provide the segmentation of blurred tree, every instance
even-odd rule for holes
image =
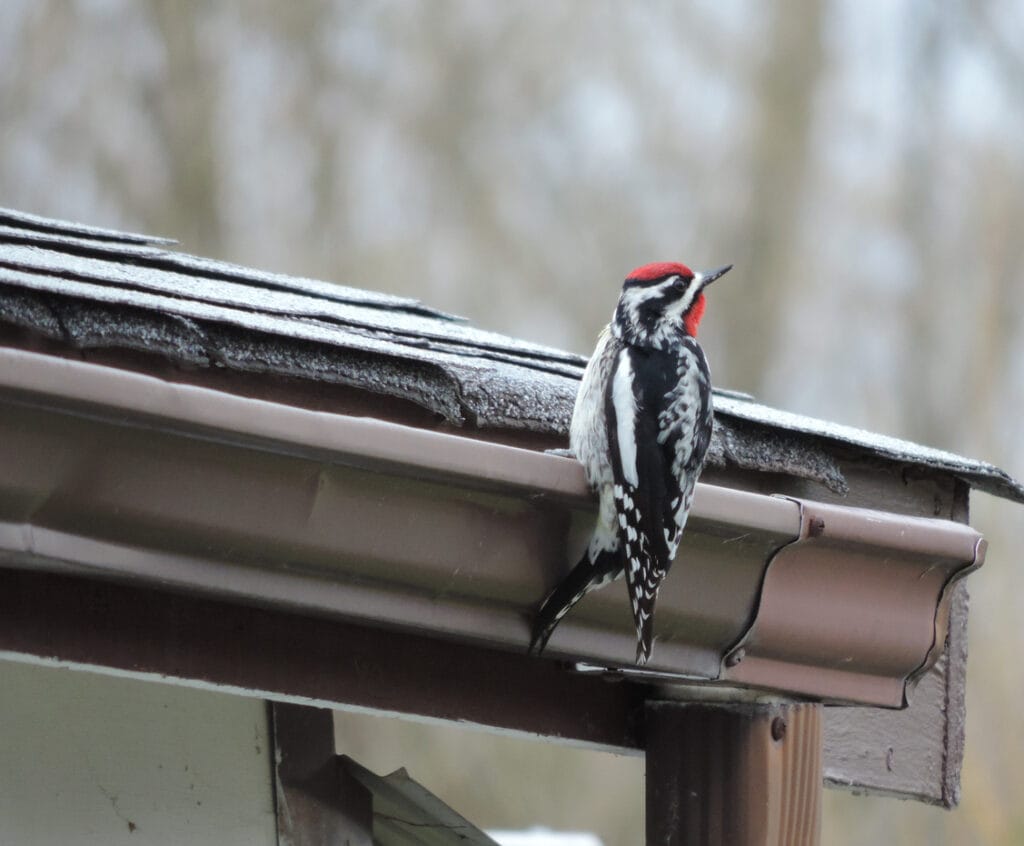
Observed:
[[[749,284],[724,285],[714,292],[716,312],[727,316],[729,336],[746,341],[717,348],[716,373],[726,384],[758,394],[762,391],[767,370],[781,344],[786,343],[784,315],[793,298],[809,287],[806,266],[800,261],[799,246],[809,163],[813,157],[814,105],[824,61],[822,42],[826,11],[822,0],[781,0],[771,6],[760,66],[755,68],[750,80],[754,93],[746,129],[741,160],[746,176],[748,196],[729,225],[730,259],[745,271]]]
[[[152,222],[156,231],[169,232],[201,254],[222,251],[221,218],[218,207],[220,166],[217,134],[218,84],[218,61],[206,55],[214,46],[202,44],[201,33],[204,16],[198,7],[169,0],[153,0],[149,5],[156,36],[164,52],[164,78],[144,92],[143,99],[154,125],[154,134],[163,144],[161,160],[169,170],[161,203],[152,205],[146,210],[146,222]],[[116,168],[108,166],[107,171],[112,174]]]

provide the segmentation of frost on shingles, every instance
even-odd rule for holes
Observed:
[[[999,468],[987,462],[968,458],[949,452],[834,422],[809,417],[737,398],[716,397],[716,414],[721,413],[729,418],[754,424],[766,432],[787,436],[797,442],[829,449],[841,448],[902,466],[923,467],[960,478],[975,488],[1019,502],[1024,502],[1024,486]]]
[[[819,482],[835,493],[847,495],[848,484],[836,460],[830,453],[810,439],[744,421],[727,418],[716,413],[714,432],[706,459],[709,466],[726,467],[732,466],[745,470],[780,474]]]
[[[334,384],[413,403],[456,427],[523,431],[565,438],[585,360],[574,354],[477,329],[414,300],[252,269],[165,250],[166,242],[0,209],[0,323],[76,349],[130,350],[156,354],[180,365],[304,379],[326,391]],[[876,434],[764,406],[743,395],[715,391],[716,426],[708,456],[709,464],[814,480],[841,494],[848,488],[836,456],[863,455],[905,466],[922,466],[966,480],[976,488],[1024,502],[1024,487],[993,465]]]
[[[57,317],[41,296],[34,292],[14,289],[3,286],[0,290],[0,322],[38,333],[50,339],[61,340],[64,334]]]
[[[410,401],[458,426],[465,422],[458,380],[436,363],[353,347],[323,345],[294,339],[246,332],[227,326],[211,326],[206,333],[224,368],[298,378],[326,384],[339,384],[382,395]]]
[[[207,366],[210,362],[201,329],[193,322],[178,316],[83,302],[71,299],[47,297],[49,308],[61,326],[63,339],[73,347],[79,349],[102,348],[124,348],[163,355],[180,363],[196,366]]]
[[[502,362],[491,361],[478,363],[466,361],[456,362],[454,372],[461,385],[462,401],[474,424],[480,428],[498,428],[522,430],[567,437],[578,380],[558,373],[529,369]]]

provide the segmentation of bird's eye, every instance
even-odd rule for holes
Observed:
[[[686,287],[684,279],[680,276],[676,276],[672,283],[672,287],[675,291],[679,293],[683,293]]]

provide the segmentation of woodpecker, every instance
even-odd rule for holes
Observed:
[[[530,652],[540,654],[561,618],[588,592],[625,575],[637,634],[636,664],[645,665],[652,654],[653,612],[659,587],[672,564],[690,509],[695,488],[711,438],[713,415],[709,367],[695,336],[706,307],[704,288],[730,270],[732,265],[701,273],[679,263],[655,263],[636,268],[626,278],[610,324],[603,329],[578,389],[570,430],[570,450],[583,465],[587,481],[599,497],[599,513],[594,531],[579,563],[544,601],[534,620]]]

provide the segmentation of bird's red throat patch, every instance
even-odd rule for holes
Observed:
[[[702,291],[684,316],[683,320],[686,331],[691,337],[696,337],[700,321],[704,315],[706,307],[706,298]]]

